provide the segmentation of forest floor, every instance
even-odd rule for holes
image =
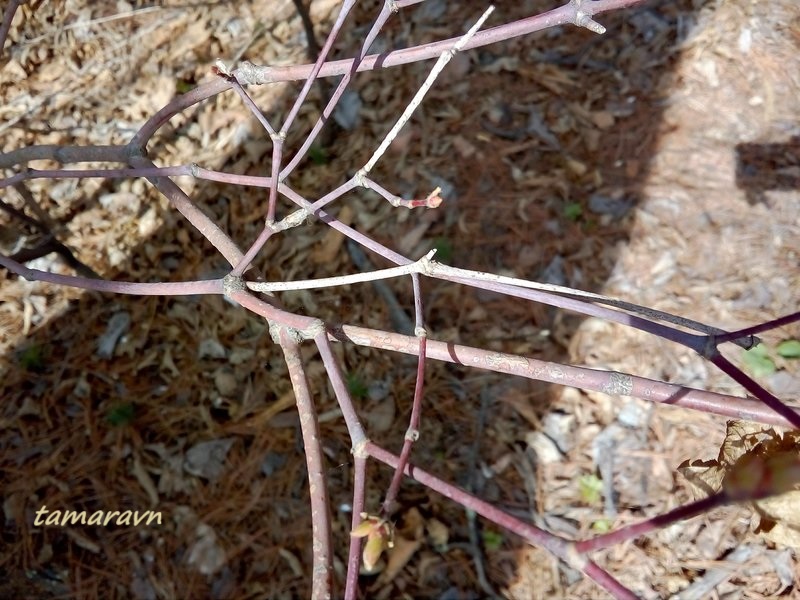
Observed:
[[[437,247],[439,259],[452,265],[585,289],[731,329],[797,311],[800,271],[800,9],[794,1],[657,1],[597,18],[609,30],[603,36],[566,26],[457,55],[374,173],[374,179],[401,197],[423,197],[439,185],[445,201],[438,209],[406,211],[362,189],[335,203],[338,218],[411,258]],[[178,298],[125,297],[82,292],[19,279],[3,271],[0,282],[0,483],[5,521],[0,548],[0,598],[307,598],[311,536],[305,461],[287,371],[264,323],[218,297]],[[727,428],[722,417],[429,362],[420,439],[411,460],[520,517],[575,539],[658,515],[694,498],[678,467],[684,460],[716,459]],[[79,0],[22,6],[13,22],[0,73],[2,152],[34,144],[124,144],[157,109],[211,75],[215,59],[286,65],[308,62],[306,37],[291,1],[260,0],[235,3],[99,3]],[[403,484],[397,521],[406,557],[362,579],[369,598],[597,598],[600,589],[544,552],[466,514],[464,509],[416,483]],[[744,390],[689,350],[634,330],[440,282],[423,284],[428,337],[555,361],[611,369],[737,396]],[[19,209],[38,204],[56,235],[84,265],[105,277],[131,281],[176,281],[224,275],[225,262],[144,180],[33,180],[29,201],[6,187],[1,199]],[[792,549],[754,533],[760,518],[747,506],[720,509],[592,556],[642,598],[760,598],[792,593],[799,569]],[[428,72],[426,63],[359,74],[336,125],[290,182],[305,197],[319,198],[364,164]],[[270,139],[230,91],[174,117],[148,145],[157,165],[187,164],[257,176],[269,173]],[[394,451],[401,447],[413,393],[416,360],[340,344],[337,350],[371,437]],[[346,241],[314,222],[270,243],[254,263],[270,281],[326,277],[366,269]],[[388,305],[370,285],[281,294],[285,307],[331,321],[400,330],[414,310],[409,285],[388,283],[399,307]],[[316,389],[328,466],[339,573],[346,561],[352,473],[349,441],[331,390],[323,383]],[[392,16],[374,52],[460,35],[476,17],[478,5],[430,0]],[[254,240],[264,222],[264,192],[179,177],[179,183],[242,247]],[[74,510],[159,510],[165,518],[161,527],[33,527],[33,513],[41,506]],[[798,325],[764,334],[765,355],[755,364],[761,384],[783,400],[799,400],[800,363],[776,355],[778,342],[800,337]],[[333,57],[352,57],[376,12],[375,2],[363,2],[353,11]],[[41,234],[0,211],[0,252],[10,254],[41,243]],[[299,83],[252,87],[252,97],[268,115],[286,115]],[[500,0],[490,25],[522,18],[552,7],[550,2]],[[319,113],[317,86],[286,144],[295,149]],[[310,11],[321,39],[340,4],[334,0],[318,0]],[[372,465],[367,505],[377,508],[392,473]],[[75,271],[51,253],[28,265],[71,275]],[[110,354],[101,350],[111,322],[128,323]],[[312,380],[325,373],[307,354]],[[743,350],[726,355],[744,365]]]

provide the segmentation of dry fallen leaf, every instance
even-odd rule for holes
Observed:
[[[773,429],[745,422],[731,421],[728,425],[726,436],[716,460],[702,461],[685,461],[677,468],[689,481],[697,498],[706,497],[723,489],[731,501],[752,501],[761,518],[757,532],[773,543],[800,549],[800,432],[792,431],[781,435]]]

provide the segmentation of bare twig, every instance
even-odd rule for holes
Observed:
[[[296,399],[307,465],[313,536],[314,541],[312,547],[313,562],[312,583],[312,598],[318,599],[332,598],[333,570],[333,554],[331,534],[330,511],[324,461],[316,412],[309,388],[297,341],[297,332],[278,325],[273,325],[273,334],[277,343],[282,347]]]

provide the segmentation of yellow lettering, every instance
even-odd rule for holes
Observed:
[[[61,511],[55,510],[57,511],[51,511],[45,522],[45,525],[58,525],[61,515]]]
[[[39,520],[42,512],[46,514],[48,512],[46,509],[46,505],[43,505],[40,509],[35,512],[36,516],[34,520],[34,525],[37,526],[41,526],[42,524]]]
[[[103,524],[104,526],[108,526],[109,521],[113,519],[115,515],[117,516],[121,515],[119,511],[110,511],[110,512],[106,514]]]
[[[103,515],[103,511],[100,510],[93,512],[89,519],[88,525],[102,525]]]
[[[68,524],[76,525],[79,522],[85,525],[86,523],[86,511],[74,511],[66,510],[60,525],[65,526]],[[68,522],[71,520],[71,523]]]
[[[130,510],[126,510],[118,518],[116,522],[117,525],[130,525],[130,520],[132,513]]]

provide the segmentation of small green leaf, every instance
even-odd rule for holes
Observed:
[[[591,527],[593,531],[601,534],[606,533],[611,530],[612,522],[608,519],[601,519],[594,522]]]
[[[320,146],[312,145],[309,149],[309,157],[314,164],[319,165],[326,165],[329,161],[329,155],[326,149]]]
[[[434,256],[434,260],[441,263],[449,263],[453,254],[453,247],[451,242],[447,238],[439,237],[434,240],[433,246],[436,250],[436,254]]]
[[[800,358],[800,340],[793,339],[789,340],[786,340],[777,345],[777,354],[783,358],[792,359]]]
[[[582,207],[579,203],[571,202],[566,204],[563,210],[564,217],[572,221],[577,221],[582,215]]]
[[[593,474],[592,474],[582,476],[579,480],[579,491],[584,502],[591,505],[601,502],[603,485],[602,480]]]
[[[107,421],[113,426],[118,427],[125,426],[131,423],[134,418],[134,404],[127,402],[129,403],[117,403],[111,407],[106,416]]]
[[[19,352],[18,357],[20,364],[25,370],[37,372],[43,370],[45,363],[45,352],[43,347],[38,344],[34,344],[23,349]]]
[[[196,87],[196,84],[184,79],[178,79],[176,83],[176,91],[180,94],[184,94],[190,91]]]
[[[769,356],[767,347],[763,344],[760,344],[743,353],[743,359],[745,365],[752,375],[757,378],[766,377],[776,372],[776,366]]]
[[[355,398],[363,398],[367,396],[368,390],[367,386],[359,376],[357,373],[348,373],[346,376],[346,382],[350,395]]]
[[[502,533],[488,529],[482,530],[483,543],[486,550],[493,551],[498,550],[502,546],[504,538]]]

